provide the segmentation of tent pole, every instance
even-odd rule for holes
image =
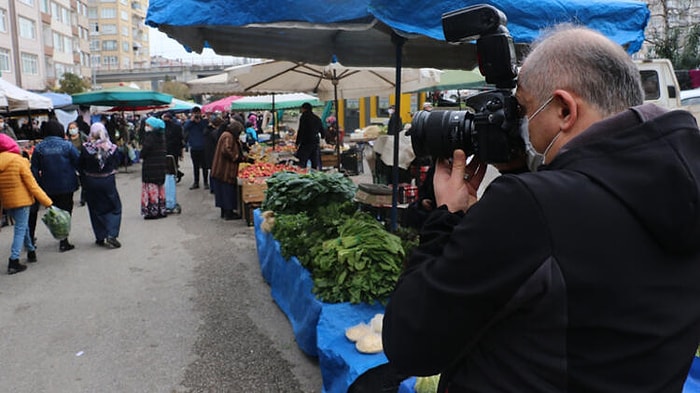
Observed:
[[[340,142],[341,144],[340,134],[340,130],[338,108],[338,95],[337,88],[338,82],[337,74],[335,69],[333,69],[333,76],[332,83],[334,87],[334,109],[336,122],[335,127],[336,125],[336,145],[337,165],[337,169],[339,173],[341,169]]]
[[[395,112],[391,116],[396,115],[400,121],[394,123],[395,125],[394,130],[388,130],[393,133],[394,140],[393,151],[392,184],[392,193],[391,222],[391,232],[394,233],[397,229],[398,197],[399,159],[398,155],[399,151],[399,134],[402,128],[401,113],[401,86],[402,64],[402,49],[406,39],[392,31],[392,41],[395,45],[396,49],[395,86]]]
[[[272,106],[273,122],[272,139],[273,155],[274,153],[276,140],[275,142],[275,137],[277,134],[278,127],[277,114],[275,108],[275,93],[272,93]]]

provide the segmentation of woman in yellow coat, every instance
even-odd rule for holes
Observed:
[[[27,262],[37,262],[36,251],[29,233],[28,223],[30,207],[37,199],[41,205],[48,207],[52,205],[52,201],[37,183],[30,169],[30,161],[21,155],[19,147],[16,142],[4,134],[0,134],[0,200],[2,204],[2,208],[6,210],[8,215],[14,219],[14,235],[8,267],[8,274],[13,274],[23,271],[28,267],[18,262],[23,245],[27,250]]]

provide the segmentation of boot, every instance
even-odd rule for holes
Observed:
[[[27,269],[27,265],[20,264],[19,259],[11,259],[10,257],[9,261],[8,268],[7,270],[8,274],[15,274],[23,271]]]
[[[69,243],[68,239],[65,239],[60,241],[60,245],[59,248],[60,252],[63,252],[71,250],[75,248],[75,246]]]
[[[37,260],[36,251],[28,251],[27,254],[27,262],[34,263],[32,262],[37,262]]]
[[[233,210],[232,210],[226,209],[228,210],[224,210],[224,220],[227,221],[234,220],[235,218]]]

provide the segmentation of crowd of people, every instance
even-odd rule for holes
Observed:
[[[213,204],[221,210],[221,218],[225,220],[241,219],[241,213],[238,208],[237,181],[239,163],[246,161],[248,146],[257,142],[260,123],[253,112],[245,119],[242,114],[203,114],[199,107],[195,107],[189,115],[165,112],[157,116],[153,114],[142,118],[125,119],[120,116],[102,116],[90,125],[90,117],[82,113],[65,126],[54,117],[40,123],[32,139],[33,148],[20,148],[18,134],[0,115],[0,196],[4,218],[13,225],[14,232],[7,272],[13,274],[24,271],[28,266],[20,262],[22,250],[26,250],[26,262],[37,262],[35,229],[41,207],[54,207],[65,211],[72,215],[75,193],[79,191],[79,206],[86,205],[96,245],[111,249],[122,247],[119,238],[122,216],[122,203],[116,183],[116,176],[120,167],[140,160],[142,185],[139,211],[144,219],[156,219],[165,217],[170,213],[167,204],[166,190],[166,174],[172,174],[178,184],[186,174],[179,169],[186,150],[191,154],[193,183],[188,189],[196,191],[201,183],[214,196]],[[59,252],[71,251],[76,247],[66,238],[58,240]],[[130,148],[139,153],[137,158],[131,156]]]

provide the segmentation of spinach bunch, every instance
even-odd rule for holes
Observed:
[[[354,198],[357,186],[351,180],[340,173],[329,173],[317,171],[313,171],[305,174],[290,172],[278,172],[274,174],[266,181],[267,187],[265,198],[261,206],[262,210],[271,210],[278,214],[293,214],[303,212],[309,214],[315,211],[320,207],[335,202],[341,202],[350,201]]]

